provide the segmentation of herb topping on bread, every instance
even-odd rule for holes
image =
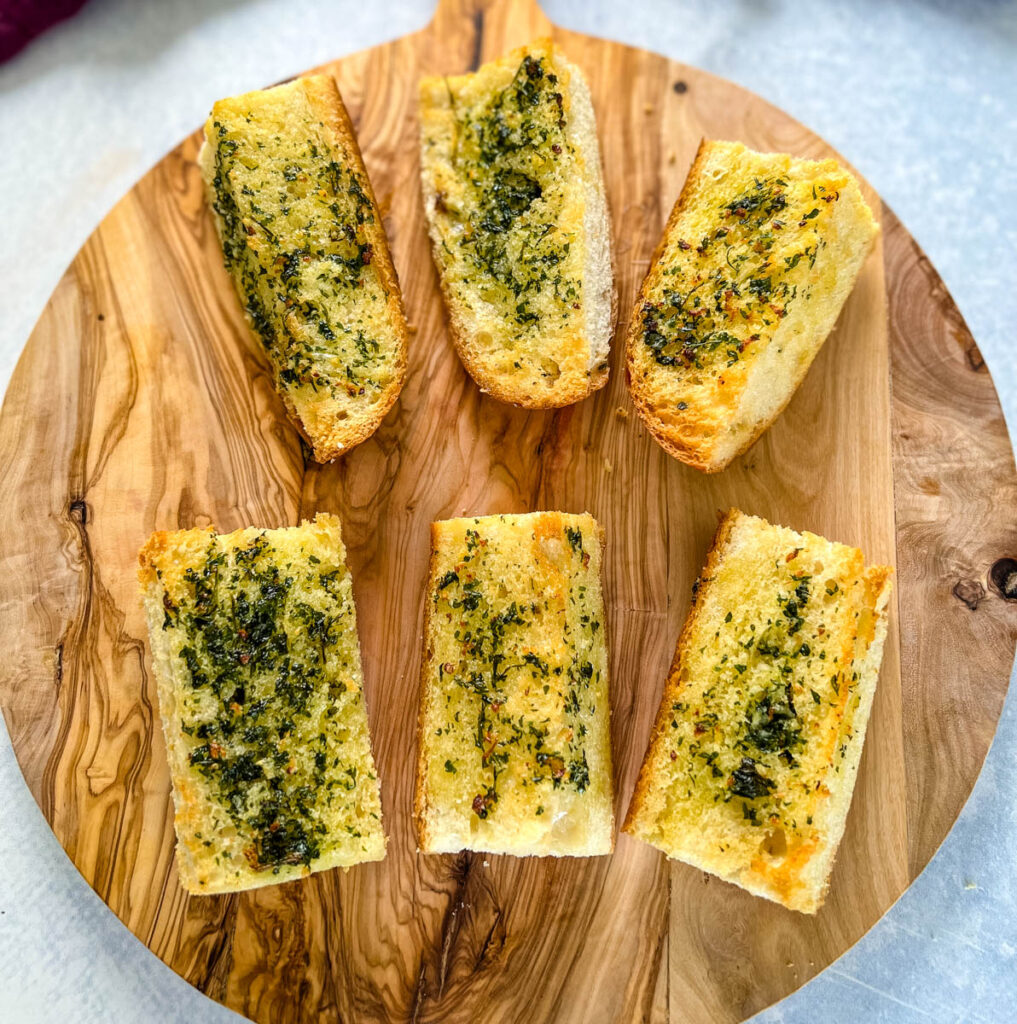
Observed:
[[[780,154],[758,154],[738,143],[703,142],[636,300],[627,340],[628,381],[637,409],[662,447],[688,464],[710,472],[723,469],[758,438],[787,404],[836,321],[879,231],[853,177],[834,160],[807,161]]]
[[[607,853],[613,848],[613,808],[609,724],[607,653],[600,577],[602,548],[601,531],[591,516],[547,512],[434,522],[430,574],[426,600],[425,653],[422,667],[416,814],[420,849],[425,852],[453,852],[465,849],[525,855],[580,856]]]
[[[216,102],[205,128],[205,142],[199,158],[222,245],[227,270],[231,273],[248,319],[271,360],[276,385],[295,424],[311,446],[316,460],[330,461],[372,434],[397,398],[405,375],[407,329],[398,285],[381,220],[351,126],[333,79],[316,76]]]
[[[606,383],[614,298],[610,234],[593,109],[583,75],[547,40],[541,40],[467,75],[424,79],[421,84],[422,182],[434,253],[449,314],[451,333],[463,363],[481,387],[500,400],[535,408],[573,404]]]
[[[623,830],[677,858],[800,912],[814,913],[822,902],[849,807],[879,669],[886,632],[892,569],[865,566],[861,552],[808,533],[798,533],[733,510],[723,519],[705,568],[694,589],[693,605],[679,641],[652,736]]]
[[[379,787],[369,741],[352,586],[337,518],[319,514],[313,523],[281,530],[244,529],[221,537],[204,528],[154,534],[140,553],[140,574],[176,807],[177,859],[180,881],[190,893],[228,892],[284,881],[310,872],[384,857]]]

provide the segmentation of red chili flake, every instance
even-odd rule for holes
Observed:
[[[482,795],[477,795],[472,802],[472,809],[478,816],[482,818],[486,817],[486,798]]]
[[[362,261],[363,265],[370,265],[373,255],[373,247],[368,243],[364,248],[362,255]]]
[[[272,823],[269,827],[269,831],[274,833],[274,832],[278,831],[279,827],[279,823],[277,821]]]
[[[708,731],[708,727],[700,722],[696,722],[694,729],[694,734],[698,736],[703,734]]]
[[[690,244],[686,241],[680,239],[677,244],[679,248],[683,251],[687,251],[692,248]]]
[[[246,653],[240,654],[239,660],[242,665],[246,665],[250,662],[251,658],[250,654]]]
[[[551,148],[553,153],[557,155],[562,152],[561,146],[555,142]]]
[[[442,665],[443,671],[447,674],[452,674],[454,671],[454,666],[451,662],[447,662]]]
[[[676,751],[672,750],[670,753],[670,758],[673,762],[677,760],[677,755]]]

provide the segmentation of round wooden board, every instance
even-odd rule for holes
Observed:
[[[996,561],[1017,551],[1009,510],[1017,501],[1017,475],[993,385],[971,336],[933,268],[890,211],[869,191],[884,234],[835,330],[793,402],[765,437],[727,472],[707,478],[669,458],[640,427],[625,390],[619,340],[640,278],[702,135],[742,140],[753,147],[818,157],[830,148],[783,113],[732,84],[650,53],[552,28],[533,4],[448,0],[425,31],[331,65],[351,113],[386,222],[414,333],[406,390],[376,435],[334,466],[307,462],[227,279],[195,164],[196,134],[168,155],[117,205],[82,249],[53,295],[20,360],[0,415],[0,461],[9,496],[0,510],[2,634],[8,662],[0,687],[4,713],[25,778],[63,846],[90,885],[143,942],[192,985],[257,1021],[738,1021],[789,993],[847,949],[880,917],[927,863],[966,800],[994,731],[1013,660],[1017,620]],[[618,816],[626,809],[678,631],[719,510],[731,506],[862,546],[870,560],[897,563],[898,598],[856,794],[826,905],[815,918],[789,912],[620,837],[613,857],[568,860],[417,856],[410,820],[420,628],[430,520],[452,515],[547,508],[593,512],[608,531],[606,570]],[[214,523],[219,529],[290,524],[321,510],[341,513],[356,586],[369,708],[390,843],[386,861],[231,897],[187,897],[175,878],[169,781],[135,577],[136,552],[151,530]],[[609,387],[581,405],[551,413],[518,411],[480,395],[450,346],[425,232],[418,182],[416,84],[420,74],[461,72],[547,30],[585,71],[594,93],[616,244],[620,312]]]

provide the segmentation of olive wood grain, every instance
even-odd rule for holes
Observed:
[[[423,32],[328,65],[345,96],[385,220],[414,332],[406,390],[375,436],[332,466],[307,459],[274,391],[265,359],[248,332],[225,272],[196,167],[197,134],[167,155],[107,216],[69,267],[27,344],[0,413],[0,461],[9,496],[0,509],[4,714],[27,784],[80,873],[137,937],[191,984],[256,1021],[738,1021],[789,993],[841,954],[882,915],[931,857],[969,794],[996,725],[1017,639],[1017,620],[1003,557],[1017,554],[1012,518],[1017,476],[995,390],[972,338],[934,270],[892,214],[867,190],[884,227],[882,241],[797,397],[761,441],[725,473],[707,478],[669,458],[642,429],[625,392],[619,342],[638,283],[702,135],[815,157],[831,149],[788,116],[737,86],[654,54],[552,28],[534,3],[446,0]],[[897,563],[898,598],[856,794],[826,906],[812,919],[762,901],[620,835],[614,856],[584,860],[416,855],[410,819],[420,627],[430,520],[451,515],[551,508],[593,512],[604,525],[618,816],[625,812],[680,625],[719,510],[731,506],[862,546],[870,560]],[[291,524],[320,510],[341,514],[355,580],[369,709],[390,844],[386,861],[231,897],[187,897],[175,878],[169,782],[134,571],[137,549],[153,528]],[[588,75],[596,107],[616,244],[620,313],[609,386],[579,406],[551,412],[519,411],[480,395],[452,351],[428,249],[418,182],[416,84],[420,74],[461,72],[547,31]]]

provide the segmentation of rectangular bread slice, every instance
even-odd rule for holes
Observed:
[[[463,76],[423,78],[420,89],[423,194],[435,259],[448,312],[450,333],[463,364],[482,390],[502,401],[530,408],[561,407],[578,401],[606,384],[615,306],[610,229],[593,108],[583,73],[545,38]]]
[[[218,537],[210,528],[155,533],[140,552],[140,578],[174,794],[178,874],[185,889],[195,894],[231,892],[285,881],[317,871],[384,858],[379,784],[370,747],[352,585],[337,517],[321,514],[298,527],[272,530],[244,529]]]
[[[834,160],[812,161],[750,151],[741,143],[703,141],[634,305],[626,346],[628,383],[635,405],[655,438],[671,455],[707,473],[721,470],[758,438],[787,405],[835,323],[879,232],[854,177]]]
[[[601,581],[602,532],[592,516],[544,512],[434,522],[426,605],[418,738],[418,767],[415,812],[420,850],[431,854],[471,850],[518,855],[587,856],[611,852],[614,839],[607,654]]]
[[[810,533],[797,533],[732,509],[722,521],[702,575],[694,589],[692,607],[680,637],[649,746],[623,830],[685,862],[795,910],[813,914],[822,903],[851,800],[886,636],[892,569],[865,566],[861,552]]]
[[[372,435],[400,394],[406,371],[407,330],[401,295],[382,222],[350,121],[335,83],[330,76],[314,76],[216,102],[207,123],[199,161],[229,271],[250,324],[271,361],[276,387],[292,420],[319,462],[329,462]]]

